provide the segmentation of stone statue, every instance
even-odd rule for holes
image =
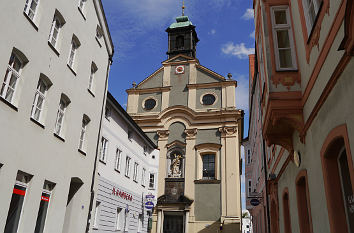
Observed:
[[[176,153],[173,156],[173,158],[170,166],[169,177],[178,178],[180,178],[182,176],[181,165],[182,156]]]

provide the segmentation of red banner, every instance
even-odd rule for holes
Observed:
[[[20,195],[25,196],[26,191],[24,190],[22,190],[14,188],[13,191],[14,194],[16,194]]]

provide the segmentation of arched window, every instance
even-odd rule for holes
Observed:
[[[284,226],[284,232],[287,233],[291,233],[291,224],[290,213],[289,200],[289,196],[288,189],[286,188],[283,195],[283,208]]]
[[[52,83],[48,77],[43,74],[41,74],[39,79],[38,82],[36,92],[34,97],[33,106],[32,104],[31,118],[37,121],[42,123],[43,121],[43,113],[45,109],[45,102],[46,94]]]
[[[296,189],[297,199],[298,215],[299,219],[300,231],[302,233],[312,233],[312,222],[310,206],[310,202],[308,186],[307,179],[307,174],[306,170],[301,170],[296,180]]]
[[[176,37],[176,49],[184,49],[184,36],[180,36],[182,35]]]
[[[59,44],[58,42],[60,30],[65,23],[66,22],[64,18],[58,10],[56,10],[54,16],[48,40],[51,46],[52,45],[56,50],[59,48]]]

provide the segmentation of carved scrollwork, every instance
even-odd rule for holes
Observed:
[[[186,139],[194,139],[197,133],[197,128],[193,128],[189,129],[185,129],[184,132],[186,135]]]
[[[220,131],[223,137],[228,136],[234,136],[237,132],[237,126],[226,126],[219,128],[219,133]]]
[[[159,137],[159,140],[167,140],[169,135],[169,130],[158,130],[157,133]]]

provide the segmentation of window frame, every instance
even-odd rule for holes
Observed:
[[[119,172],[120,172],[121,161],[122,155],[122,150],[118,147],[117,146],[116,151],[115,162],[114,169]]]
[[[289,10],[289,6],[287,5],[282,5],[280,6],[273,6],[270,8],[271,14],[272,33],[273,37],[274,52],[275,58],[276,71],[290,71],[297,70],[297,66],[296,55],[294,39],[293,34],[293,27]],[[291,67],[288,67],[284,68],[280,67],[280,61],[279,52],[280,50],[278,46],[278,37],[276,32],[281,30],[287,30],[291,55],[292,64]],[[282,11],[280,10],[284,10],[286,14],[287,24],[276,24],[275,21],[275,11]],[[282,48],[280,49],[284,49],[286,48]]]
[[[80,42],[74,34],[71,41],[71,43],[67,64],[70,69],[75,72],[75,69],[77,65],[77,61],[76,63],[78,49],[80,46],[81,45]]]
[[[40,5],[40,0],[26,0],[24,11],[24,15],[25,13],[27,17],[28,16],[29,19],[33,22],[35,22],[38,11],[39,3]],[[31,8],[34,1],[36,4],[36,6],[34,10]],[[30,12],[31,14],[32,12],[33,16],[31,16]]]
[[[130,169],[131,157],[127,155],[126,157],[125,172],[125,176],[128,178],[130,178]]]
[[[38,81],[37,87],[33,103],[32,105],[31,116],[32,119],[38,122],[42,122],[42,114],[44,110],[44,109],[46,94],[49,88],[49,85],[40,77]],[[42,98],[41,108],[38,107],[38,99],[41,98]],[[44,86],[44,93],[42,93],[40,89],[41,89],[40,84],[43,84]],[[36,119],[36,111],[38,108],[39,113],[38,115],[38,119]]]
[[[144,188],[146,184],[145,181],[146,177],[145,179],[146,173],[146,168],[143,167],[142,170],[142,179],[141,177],[142,181],[141,179],[141,184]]]
[[[133,170],[134,168],[133,173],[133,181],[137,182],[138,172],[139,167],[139,163],[138,162],[134,162],[134,166]]]
[[[62,28],[62,23],[58,16],[54,15],[53,21],[51,27],[50,33],[49,36],[48,41],[56,50],[58,47],[58,40],[60,32],[61,26]],[[56,36],[54,37],[55,34],[54,33],[55,30],[57,30]],[[55,42],[53,45],[53,37]]]
[[[99,159],[101,162],[106,163],[107,161],[108,154],[109,140],[106,138],[102,136],[101,138],[100,149],[100,155]]]
[[[316,21],[320,12],[321,7],[323,3],[323,0],[302,0],[303,8],[303,12],[305,20],[307,33],[307,37],[310,38],[313,29],[316,23]],[[313,9],[315,14],[313,20],[310,16],[309,11],[310,11],[310,7],[308,3],[308,1],[311,1],[312,4],[314,9]],[[312,21],[314,22],[309,22]]]
[[[216,180],[216,154],[214,153],[204,153],[200,156],[202,156],[202,180]],[[203,159],[207,156],[213,156],[214,160],[214,175],[213,177],[209,176],[208,177],[204,176],[204,161]],[[210,161],[208,161],[208,168],[210,165]]]
[[[56,121],[54,131],[55,134],[62,137],[63,133],[63,127],[65,118],[65,114],[68,106],[70,104],[62,97],[61,96],[59,106],[58,108]],[[57,130],[58,124],[60,127],[58,132]],[[59,114],[63,115],[59,118]],[[62,104],[63,108],[61,110],[61,106]],[[60,119],[61,119],[60,123],[59,120]]]
[[[83,151],[84,153],[86,150],[86,145],[87,129],[88,125],[90,121],[90,120],[85,114],[82,119],[82,123],[81,128],[79,142],[79,150]]]
[[[154,190],[156,185],[155,186],[156,181],[155,177],[155,173],[151,173],[150,171],[149,176],[149,190]],[[152,182],[151,183],[151,178],[153,178]]]
[[[117,207],[116,211],[116,215],[115,230],[117,231],[121,231],[124,226],[121,225],[124,225],[120,223],[123,223],[120,221],[124,220],[124,216],[121,215],[124,215],[124,211],[125,211],[123,208],[119,207]]]

